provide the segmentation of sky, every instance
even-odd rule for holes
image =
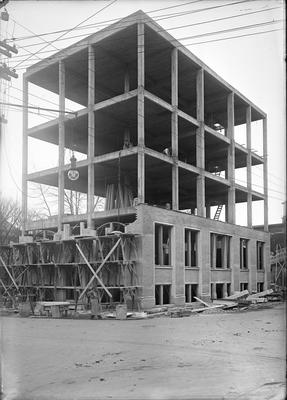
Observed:
[[[1,102],[21,104],[22,98],[22,75],[26,67],[56,52],[56,48],[61,49],[110,24],[111,20],[122,18],[140,9],[144,11],[219,75],[265,112],[268,117],[268,167],[269,201],[269,223],[281,223],[286,190],[286,141],[285,120],[286,116],[285,97],[285,40],[283,26],[284,15],[283,2],[279,0],[253,0],[249,1],[219,0],[175,1],[171,0],[157,1],[153,0],[65,1],[21,1],[11,0],[6,7],[10,17],[9,22],[1,21],[1,40],[14,38],[19,52],[9,60],[9,66],[15,69],[20,76],[9,84],[1,80]],[[8,123],[2,125],[2,136],[0,146],[0,190],[5,196],[21,201],[22,111],[14,107],[1,105]],[[29,172],[52,167],[57,165],[57,155],[53,146],[29,140]],[[29,104],[42,107],[57,108],[57,96],[50,95],[30,84]],[[29,125],[32,126],[56,117],[56,113],[47,112],[42,115],[29,114]],[[262,153],[262,141],[259,140],[260,124],[255,124],[252,128],[252,148]],[[262,168],[256,167],[253,172],[254,189],[263,193]],[[262,224],[262,205],[254,206],[253,224]],[[37,194],[30,192],[29,203],[30,208],[38,207]],[[245,143],[241,132],[234,132],[239,143]],[[236,176],[239,184],[246,178],[239,172]],[[74,111],[78,106],[68,101],[67,106]],[[50,33],[66,29],[70,30],[66,35],[65,32]],[[78,29],[71,29],[78,25]]]

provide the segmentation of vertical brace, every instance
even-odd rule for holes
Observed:
[[[24,75],[23,80],[23,110],[22,112],[23,118],[22,155],[22,236],[24,236],[26,228],[27,220],[27,211],[28,207],[27,203],[28,195],[27,176],[28,172],[28,81]]]
[[[247,188],[248,192],[247,197],[247,226],[252,229],[252,164],[251,143],[251,106],[248,106],[246,110],[246,134],[247,152],[248,150],[247,159]]]
[[[64,212],[64,171],[65,153],[64,155],[65,147],[65,127],[64,123],[65,117],[64,110],[65,112],[65,66],[64,61],[60,60],[59,63],[59,107],[60,111],[59,118],[59,135],[58,158],[58,163],[59,167],[58,172],[58,232],[61,232],[62,228],[62,223]]]
[[[234,224],[235,222],[235,153],[234,130],[234,92],[232,92],[228,95],[227,104],[227,135],[230,140],[230,144],[228,150],[228,179],[230,183],[230,187],[228,191],[228,222]]]
[[[87,208],[87,228],[93,228],[93,223],[92,219],[94,208],[94,194],[95,190],[94,185],[94,166],[93,161],[95,149],[95,116],[93,108],[95,101],[95,52],[93,46],[90,45],[88,49],[88,185]]]

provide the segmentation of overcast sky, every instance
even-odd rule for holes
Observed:
[[[61,49],[100,29],[94,24],[104,21],[102,27],[110,24],[105,21],[123,17],[140,9],[146,12],[164,28],[217,73],[268,114],[269,219],[271,223],[281,222],[283,208],[282,203],[285,199],[285,170],[286,154],[285,110],[284,41],[282,25],[283,13],[283,2],[279,0],[239,1],[218,0],[182,1],[126,0],[108,1],[18,1],[10,0],[7,9],[10,15],[10,20],[1,24],[2,39],[16,37],[15,43],[19,50],[18,55],[13,55],[9,65],[16,68],[20,78],[12,80],[9,91],[5,82],[1,86],[1,101],[21,104],[22,94],[22,74],[26,67],[56,52],[55,47]],[[6,107],[4,111],[8,122],[3,128],[0,155],[0,179],[1,191],[7,196],[21,200],[21,152],[22,118],[21,111]],[[57,165],[57,154],[46,145],[31,143],[30,150],[29,172]],[[58,108],[51,103],[57,100],[56,96],[48,96],[43,100],[31,96],[28,101],[36,106]],[[56,40],[63,32],[38,37],[34,35],[72,28],[87,19],[82,25],[62,37],[63,40]],[[254,169],[253,182],[257,185],[254,190],[263,191],[260,168]],[[45,116],[29,115],[30,125],[48,121],[47,112]],[[253,224],[263,223],[261,210],[255,208]],[[261,153],[260,144],[254,133],[252,147]],[[31,86],[31,93],[41,97],[41,92]],[[54,43],[40,52],[41,48],[49,41]],[[33,206],[33,195],[29,200],[29,205]],[[88,24],[93,24],[90,28],[84,27]],[[246,14],[239,17],[234,17],[239,14]],[[208,22],[220,18],[220,21]],[[227,30],[217,34],[213,32]],[[31,55],[39,50],[36,56]],[[91,19],[87,18],[96,13]],[[28,36],[25,40],[18,40]]]

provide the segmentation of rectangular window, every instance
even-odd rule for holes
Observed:
[[[248,269],[248,240],[246,239],[240,239],[240,268],[243,269]]]
[[[248,290],[248,283],[244,282],[242,283],[240,283],[240,291]]]
[[[211,268],[230,268],[230,237],[225,235],[213,234],[213,232],[210,236],[210,250],[211,264]]]
[[[185,299],[186,303],[188,303],[196,301],[197,300],[193,297],[197,297],[198,289],[198,284],[185,284]]]
[[[187,266],[192,267],[197,266],[197,238],[198,232],[193,230],[187,229],[185,229],[185,266]]]
[[[263,292],[264,290],[264,282],[257,282],[257,293]]]
[[[155,304],[158,305],[170,304],[170,299],[171,285],[155,285]]]
[[[166,225],[159,224],[155,224],[155,264],[158,265],[171,265],[171,227]]]
[[[262,270],[264,267],[264,242],[257,241],[257,268],[258,270]]]

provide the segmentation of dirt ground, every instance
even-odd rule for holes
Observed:
[[[159,318],[140,320],[86,320],[2,317],[1,321],[2,385],[5,400],[70,400],[103,399],[213,399],[284,400],[286,376],[285,364],[286,358],[285,335],[286,328],[285,305],[281,303],[273,306],[255,311],[228,312],[194,315],[182,318]]]

